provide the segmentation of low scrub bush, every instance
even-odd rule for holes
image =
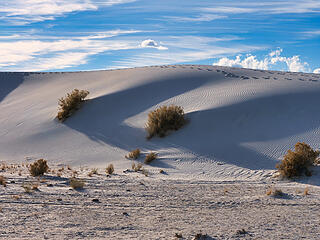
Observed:
[[[35,177],[36,176],[40,176],[44,175],[44,173],[48,172],[49,166],[48,168],[47,161],[43,159],[39,159],[32,164],[30,164],[29,169],[30,174]]]
[[[148,154],[147,155],[144,161],[145,164],[149,164],[150,163],[157,158],[158,154],[153,152],[152,152]]]
[[[106,173],[111,175],[112,174],[114,173],[114,168],[113,164],[109,164],[106,169]]]
[[[140,156],[141,152],[140,149],[136,149],[132,151],[127,155],[127,158],[132,159],[136,159]]]
[[[86,98],[89,93],[89,91],[83,90],[74,89],[71,93],[67,93],[67,96],[63,98],[63,97],[59,99],[59,110],[57,116],[58,120],[62,122],[66,120],[69,117],[76,111],[80,108],[81,104],[82,103],[83,103],[85,98]]]
[[[85,185],[85,182],[82,180],[75,178],[71,178],[70,181],[70,185],[73,189],[80,190],[78,189],[83,189]]]
[[[276,165],[276,167],[279,171],[281,176],[288,178],[290,178],[300,176],[304,173],[308,176],[312,175],[311,174],[309,167],[316,163],[315,162],[320,153],[319,151],[314,151],[308,144],[299,142],[295,145],[295,149],[294,151],[288,150],[288,151],[281,163]]]
[[[140,171],[142,168],[143,167],[141,163],[135,164],[136,163],[132,163],[132,169],[136,172]]]
[[[148,120],[146,126],[146,130],[148,134],[147,138],[150,139],[155,136],[163,137],[166,136],[169,131],[175,131],[182,127],[186,122],[183,108],[180,106],[170,105],[172,106],[163,106],[153,111],[148,114]]]
[[[0,176],[0,185],[4,185],[2,186],[6,187],[6,178],[4,176]]]

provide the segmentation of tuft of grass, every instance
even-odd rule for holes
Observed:
[[[181,128],[186,123],[184,111],[182,107],[174,105],[169,105],[171,106],[163,106],[153,111],[148,114],[148,120],[145,128],[148,134],[147,138],[150,139],[155,136],[163,137],[166,136],[169,131],[175,131]]]
[[[136,172],[141,171],[142,167],[142,165],[143,164],[139,163],[138,164],[132,163],[132,169]]]
[[[308,167],[310,167],[316,163],[316,160],[320,153],[319,151],[314,151],[308,144],[299,142],[295,144],[295,151],[288,150],[288,151],[281,163],[276,165],[276,168],[278,168],[280,175],[287,178],[291,178],[301,176],[303,173],[308,176],[311,176],[311,172]]]
[[[82,180],[75,178],[71,178],[70,181],[70,186],[74,189],[79,190],[84,188],[85,184],[86,183]]]
[[[98,169],[97,168],[93,168],[88,174],[89,177],[91,177],[95,174],[98,174]]]
[[[272,196],[277,197],[282,196],[285,194],[282,192],[283,191],[279,189],[269,188],[266,193],[268,196]]]
[[[309,190],[309,188],[307,186],[304,190],[303,196],[304,195],[305,196],[310,195]]]
[[[5,188],[6,186],[6,178],[4,176],[0,176],[0,185],[4,186]]]
[[[144,161],[145,164],[149,164],[158,157],[158,154],[154,152],[150,152],[149,155],[148,153]]]
[[[126,157],[130,159],[135,159],[139,158],[139,157],[141,153],[140,149],[136,149],[132,151],[131,151]]]
[[[147,178],[149,175],[149,171],[143,168],[142,167],[141,173],[145,175]]]
[[[22,186],[24,189],[26,193],[32,193],[32,185],[30,184],[23,184]]]
[[[63,97],[59,99],[59,110],[57,116],[58,120],[62,122],[66,120],[69,117],[76,111],[79,109],[84,100],[88,95],[90,91],[74,89],[71,93],[67,93],[66,97]]]
[[[162,174],[164,174],[166,172],[162,169],[160,169],[159,173]]]
[[[31,175],[35,177],[36,176],[40,176],[44,175],[44,173],[48,172],[49,166],[48,168],[47,161],[43,159],[40,159],[36,161],[32,164],[30,164],[29,171]]]
[[[106,168],[106,173],[110,175],[114,173],[114,168],[113,164],[109,164]]]

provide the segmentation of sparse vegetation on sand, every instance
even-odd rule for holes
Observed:
[[[154,152],[150,152],[152,153],[147,154],[145,159],[144,162],[145,164],[149,164],[158,157],[158,154]]]
[[[69,117],[76,111],[80,108],[81,104],[82,103],[83,103],[85,98],[86,98],[89,93],[89,91],[83,90],[74,89],[71,93],[67,93],[67,96],[63,98],[63,97],[59,99],[59,110],[57,116],[58,120],[62,122],[66,120]]]
[[[275,197],[279,197],[284,195],[285,194],[281,191],[283,190],[273,188],[269,188],[266,193],[266,195]]]
[[[136,163],[132,163],[132,169],[136,172],[140,171],[142,168],[143,167],[141,163],[135,164]]]
[[[84,188],[85,184],[86,183],[82,180],[75,178],[71,178],[70,181],[70,186],[74,189],[79,190]]]
[[[140,148],[139,150],[138,148],[134,150],[129,153],[126,157],[130,159],[135,159],[139,158],[139,157],[141,153]]]
[[[109,164],[106,168],[106,173],[110,175],[114,173],[114,168],[113,164]]]
[[[153,111],[148,114],[148,120],[146,126],[146,130],[148,134],[147,138],[150,139],[155,136],[163,137],[166,136],[169,131],[175,131],[182,127],[186,122],[184,111],[182,107],[180,106],[173,105],[169,106],[163,106]]]
[[[48,168],[47,161],[43,159],[39,159],[32,164],[30,164],[29,169],[30,174],[35,177],[36,176],[40,176],[44,175],[44,173],[48,172],[49,166]]]
[[[6,186],[6,178],[4,176],[0,176],[0,185],[4,186],[5,188]]]
[[[310,173],[309,167],[310,167],[315,164],[316,160],[320,153],[319,151],[314,151],[308,144],[299,142],[295,145],[295,149],[294,151],[288,150],[288,151],[281,163],[276,165],[276,167],[279,171],[281,176],[288,178],[297,177],[302,175],[303,174],[308,175],[306,176],[311,176],[311,171]]]

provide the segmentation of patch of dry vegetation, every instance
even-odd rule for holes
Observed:
[[[266,193],[266,195],[270,196],[279,197],[284,195],[285,194],[281,191],[283,190],[273,188],[269,188]]]
[[[47,161],[43,159],[39,159],[32,164],[30,164],[29,169],[30,174],[35,177],[36,176],[40,176],[44,175],[44,173],[48,172],[49,166],[48,168]]]
[[[302,175],[303,173],[308,176],[311,176],[311,171],[310,173],[309,167],[310,167],[315,164],[316,160],[320,153],[319,151],[314,151],[308,144],[299,142],[295,145],[295,151],[288,150],[288,151],[281,163],[276,165],[276,168],[278,168],[280,175],[287,178],[297,177]]]
[[[113,164],[109,164],[106,169],[106,173],[110,175],[114,173],[114,168]]]
[[[154,152],[150,152],[152,153],[147,154],[145,159],[144,162],[145,164],[149,164],[158,157],[158,154]]]
[[[80,190],[84,188],[85,184],[86,183],[82,180],[75,178],[71,178],[70,181],[70,185],[73,189]]]
[[[135,164],[136,163],[132,163],[132,169],[136,172],[140,171],[142,168],[143,167],[141,163]]]
[[[132,151],[131,151],[126,157],[130,159],[135,159],[139,158],[139,157],[141,153],[140,149],[136,149]]]
[[[76,111],[80,108],[82,103],[83,103],[85,98],[86,98],[89,93],[89,91],[83,90],[74,89],[71,93],[67,93],[67,96],[63,98],[63,97],[59,99],[59,110],[57,116],[58,120],[62,122],[66,120],[69,117]]]
[[[155,136],[163,137],[166,136],[169,131],[175,131],[182,127],[186,122],[183,108],[181,106],[171,105],[169,106],[163,106],[153,111],[148,114],[148,120],[146,126],[146,130],[148,134],[147,138],[150,139]]]
[[[6,186],[6,178],[4,176],[0,176],[0,185],[4,186],[5,188]]]

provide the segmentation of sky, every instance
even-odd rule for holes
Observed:
[[[175,64],[194,64],[217,65],[281,71],[320,73],[320,0],[296,0],[260,1],[244,0],[240,1],[202,0],[163,0],[159,1],[137,0],[0,0],[0,71],[73,71],[127,68],[145,66]]]

